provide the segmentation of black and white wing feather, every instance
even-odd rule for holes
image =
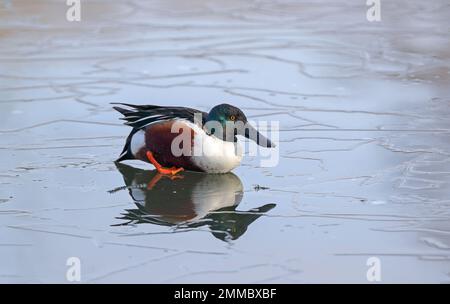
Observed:
[[[171,107],[151,105],[135,105],[123,103],[112,103],[128,107],[129,109],[118,107],[112,107],[125,116],[120,119],[127,121],[124,123],[136,129],[141,129],[155,122],[173,119],[185,119],[191,122],[204,125],[208,113],[191,108],[183,107]]]

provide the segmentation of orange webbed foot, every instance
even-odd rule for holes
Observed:
[[[182,168],[174,168],[176,167],[169,168],[159,167],[161,168],[157,168],[158,172],[162,174],[173,175],[175,175],[180,172],[185,170]]]
[[[151,164],[152,163],[158,171],[159,173],[164,174],[170,175],[174,175],[182,171],[184,171],[184,168],[181,167],[179,168],[176,167],[166,168],[160,165],[154,157],[152,152],[151,151],[147,151],[146,154],[147,157]]]

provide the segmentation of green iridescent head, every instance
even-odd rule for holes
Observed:
[[[225,141],[236,141],[236,136],[241,135],[254,141],[261,146],[269,148],[275,146],[272,142],[261,134],[253,127],[249,124],[246,115],[238,108],[228,104],[221,104],[212,108],[209,113],[205,125],[208,133],[213,135]]]

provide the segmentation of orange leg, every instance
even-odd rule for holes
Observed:
[[[148,159],[155,167],[158,171],[159,173],[164,174],[174,175],[178,173],[179,172],[184,170],[182,167],[178,168],[174,167],[168,168],[162,167],[156,160],[153,156],[152,152],[147,150],[146,155]]]

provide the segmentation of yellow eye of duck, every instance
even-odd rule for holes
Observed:
[[[228,118],[232,121],[235,121],[236,117],[233,115],[232,115]]]

